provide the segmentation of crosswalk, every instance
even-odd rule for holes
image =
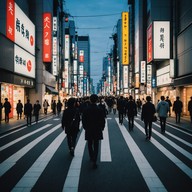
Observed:
[[[7,154],[5,158],[3,155],[0,156],[0,191],[9,191],[10,189],[15,192],[20,191],[32,191],[34,187],[44,173],[54,156],[62,156],[62,154],[58,152],[60,147],[66,142],[66,135],[61,129],[60,118],[56,119],[50,119],[45,122],[42,121],[42,125],[36,129],[30,131],[24,134],[22,132],[27,130],[27,126],[7,134],[0,137],[0,154]],[[115,166],[113,158],[113,151],[112,144],[114,144],[115,140],[110,138],[114,129],[116,132],[112,134],[118,134],[122,135],[122,140],[126,145],[131,155],[134,160],[143,179],[144,180],[149,191],[169,191],[168,185],[164,183],[154,167],[148,159],[146,155],[140,147],[141,139],[145,139],[145,132],[142,123],[139,118],[135,119],[133,132],[129,132],[127,128],[127,118],[122,125],[118,123],[118,117],[112,115],[106,119],[106,125],[103,134],[104,139],[101,142],[100,149],[99,162],[100,164],[105,163],[105,166]],[[155,150],[159,152],[184,174],[184,180],[187,180],[192,183],[192,141],[192,134],[177,129],[173,126],[169,126],[169,131],[166,131],[166,136],[160,133],[160,127],[158,123],[153,123],[153,132],[150,144]],[[86,162],[84,159],[86,155],[86,142],[84,138],[84,130],[81,129],[78,139],[75,151],[75,157],[72,158],[66,175],[62,175],[64,183],[63,184],[60,191],[66,192],[73,191],[79,191],[80,182],[85,181],[81,179],[82,168]],[[12,173],[12,170],[16,169],[21,159],[25,159],[26,155],[45,140],[50,143],[45,146],[42,153],[36,157],[33,163],[23,171],[24,173],[21,177],[13,181],[12,187],[6,185],[7,180]],[[137,134],[142,135],[143,138],[137,139]],[[12,140],[10,139],[16,134],[18,134],[16,138]],[[50,140],[49,136],[55,135],[54,139]],[[34,139],[28,141],[32,136]],[[14,146],[17,146],[14,151],[13,153]],[[118,178],[115,174],[113,178]]]

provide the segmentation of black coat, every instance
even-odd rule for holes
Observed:
[[[66,134],[77,134],[79,130],[80,118],[80,114],[78,109],[74,108],[68,108],[63,111],[62,123],[62,127],[65,131]],[[76,121],[74,128],[73,126],[73,131],[71,131],[71,124],[73,120],[74,116],[75,118],[75,123]]]
[[[4,103],[4,107],[3,105],[5,112],[5,114],[9,114],[11,111],[11,105],[9,101],[7,101]]]
[[[148,102],[144,104],[142,108],[141,119],[141,120],[148,121],[152,121],[153,117],[156,112],[154,104],[150,103],[152,102]]]
[[[39,104],[34,104],[34,109],[33,114],[35,115],[39,115],[39,112],[41,108],[41,105]]]
[[[173,107],[173,111],[175,111],[175,113],[181,113],[182,111],[183,105],[182,101],[178,100],[177,100],[175,101],[174,102]]]
[[[84,110],[83,114],[82,119],[83,128],[85,129],[85,140],[101,140],[103,139],[103,135],[102,131],[104,130],[105,124],[105,116],[103,110],[95,104],[91,104]]]
[[[32,108],[33,110],[32,105],[31,103],[26,103],[24,106],[24,114],[27,115],[31,115],[32,113]]]
[[[126,107],[127,116],[129,117],[133,117],[137,115],[137,107],[136,103],[132,100],[131,100],[127,102]]]

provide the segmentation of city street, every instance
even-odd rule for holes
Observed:
[[[28,127],[23,125],[18,128],[0,133],[0,191],[4,192],[11,191],[35,191],[58,192],[62,191],[66,192],[70,191],[89,192],[125,192],[129,191],[133,192],[156,191],[184,192],[191,191],[192,187],[192,128],[188,131],[167,123],[165,135],[161,134],[159,121],[153,123],[153,129],[151,141],[145,139],[144,125],[140,117],[140,113],[135,119],[135,125],[133,131],[129,132],[127,118],[125,118],[123,124],[119,124],[118,116],[111,113],[107,116],[105,129],[103,133],[104,137],[100,146],[97,169],[93,169],[90,160],[82,126],[78,136],[75,152],[75,156],[71,158],[67,145],[66,136],[61,127],[61,118],[50,115],[40,120],[38,124],[34,123]]]

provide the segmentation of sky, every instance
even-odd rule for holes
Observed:
[[[76,30],[79,36],[89,35],[90,41],[90,50],[91,78],[93,78],[93,82],[94,86],[98,83],[102,76],[102,62],[104,57],[109,53],[111,49],[114,41],[110,38],[115,31],[116,33],[116,28],[117,22],[121,17],[121,12],[128,11],[127,0],[65,0],[65,6],[64,10],[71,15],[70,19],[75,21]]]

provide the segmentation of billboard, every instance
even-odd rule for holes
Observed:
[[[128,65],[129,63],[129,13],[127,12],[122,12],[122,64],[124,65]]]
[[[154,21],[153,24],[153,47],[154,59],[170,59],[170,22],[168,21]]]
[[[152,32],[152,24],[150,24],[147,30],[147,63],[151,62],[153,58],[153,47]]]
[[[35,26],[31,21],[13,0],[7,0],[6,15],[7,16],[6,23],[6,35],[9,39],[17,44],[32,54],[35,55]]]
[[[43,62],[51,62],[52,60],[52,20],[51,13],[43,13]]]
[[[79,62],[83,63],[84,61],[84,50],[80,50],[79,53]]]
[[[146,83],[146,61],[141,61],[140,74],[140,83]]]

